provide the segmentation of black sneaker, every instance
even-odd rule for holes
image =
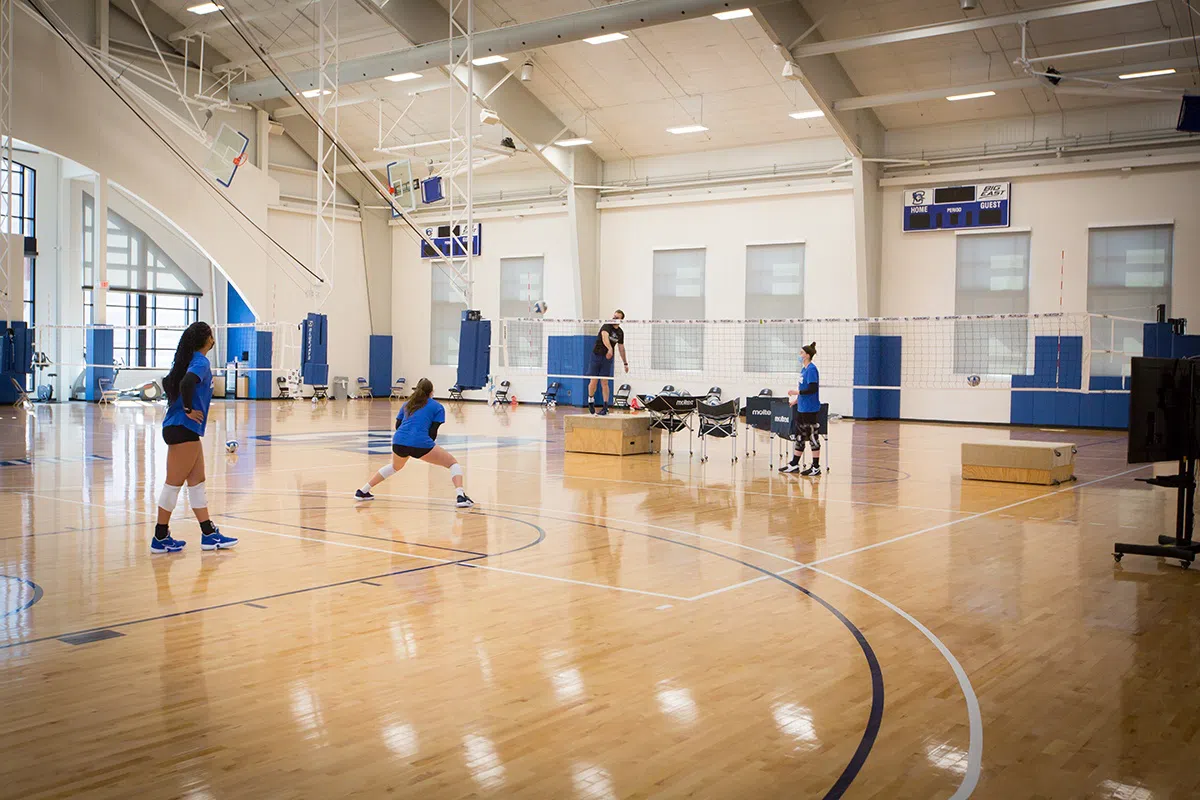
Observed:
[[[355,499],[358,501],[367,501],[375,499],[375,497],[372,493],[368,492],[364,492],[359,488],[355,493]]]
[[[596,414],[596,409],[594,404],[589,402],[588,406],[589,414],[594,415]]]
[[[820,476],[820,468],[816,467],[810,466],[799,473],[803,476]]]
[[[598,412],[597,412],[599,416],[604,416],[608,415],[609,411],[607,406],[602,406]]]
[[[471,508],[475,503],[464,493],[458,495],[456,505],[459,508]]]
[[[781,473],[790,473],[792,474],[800,472],[801,468],[800,463],[791,463],[781,466],[778,471]]]

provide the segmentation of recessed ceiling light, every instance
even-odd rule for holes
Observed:
[[[669,128],[667,130],[668,133],[676,135],[695,133],[705,132],[709,130],[707,127],[699,124],[694,124],[692,125],[688,125]]]
[[[752,16],[752,11],[748,8],[739,9],[715,13],[712,16],[719,20],[725,21]]]
[[[319,89],[312,89],[301,92],[302,96],[306,98],[314,98],[323,95],[327,95],[332,93],[331,90],[325,89],[324,90],[317,88]]]
[[[500,55],[491,55],[473,59],[472,63],[476,66],[485,66],[499,63],[507,61],[507,57]]]
[[[824,112],[818,109],[814,109],[814,110],[800,111],[790,113],[789,116],[794,119],[801,120],[819,118],[824,117]]]
[[[1120,80],[1126,80],[1160,76],[1175,74],[1177,70],[1173,68],[1160,69],[1119,75]]]
[[[554,143],[561,147],[574,147],[588,145],[593,143],[592,140],[582,137],[576,137],[574,138],[562,139]]]
[[[583,40],[590,44],[596,45],[618,41],[628,38],[626,34],[617,32],[586,38]]]
[[[393,82],[400,82],[417,79],[421,77],[420,73],[412,72],[406,72],[392,75],[385,76],[385,80]]]
[[[216,12],[222,10],[224,7],[211,2],[207,2],[186,8],[190,12],[199,15],[204,15]]]
[[[983,91],[958,95],[947,96],[946,99],[951,102],[983,98],[994,96],[997,92],[990,90],[986,91]]]

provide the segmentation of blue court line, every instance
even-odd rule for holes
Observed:
[[[242,605],[360,583],[365,580],[372,580],[419,572],[447,566],[453,566],[490,557],[496,557],[522,551],[539,545],[546,537],[546,530],[531,522],[511,517],[479,511],[469,511],[466,516],[480,516],[505,519],[531,527],[539,533],[533,541],[519,547],[504,551],[479,555],[464,559],[400,570],[298,589],[176,612],[116,623],[99,625],[90,628],[0,644],[0,651],[24,645],[29,645],[104,630],[108,630],[185,616]],[[41,589],[31,582],[25,581],[37,589],[36,597],[25,608],[41,599]],[[456,508],[440,508],[431,504],[427,508],[462,513]],[[394,554],[404,558],[403,552]]]
[[[44,594],[43,589],[37,584],[30,580],[16,576],[4,575],[0,575],[0,579],[12,580],[25,585],[31,588],[33,592],[31,599],[23,605],[17,608],[8,610],[0,613],[0,617],[4,617],[22,612],[28,609],[41,600]]]

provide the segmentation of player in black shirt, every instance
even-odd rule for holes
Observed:
[[[591,377],[588,387],[588,405],[590,413],[595,414],[594,396],[598,379],[602,389],[603,404],[599,414],[606,415],[611,392],[611,380],[599,380],[603,378],[612,379],[614,372],[614,346],[619,350],[624,365],[625,373],[629,372],[628,359],[623,342],[624,336],[620,326],[625,317],[624,312],[619,309],[614,312],[612,320],[602,326],[596,337],[587,375]]]

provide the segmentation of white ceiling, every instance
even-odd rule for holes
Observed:
[[[577,42],[511,55],[507,66],[516,71],[526,58],[537,66],[527,87],[577,135],[587,135],[600,158],[610,161],[828,137],[833,131],[823,119],[796,121],[787,114],[816,106],[798,82],[781,78],[783,61],[754,17],[725,22],[706,17],[631,32],[627,40],[601,45]],[[1020,52],[1020,35],[1015,25],[840,53],[839,59],[861,95],[968,85],[1022,76],[1013,62]],[[415,88],[446,83],[439,70],[430,70],[420,80],[396,84],[381,80],[343,86],[341,99],[367,98],[371,101],[338,109],[338,130],[365,162],[379,161],[379,132],[396,126],[385,145],[443,138],[448,134],[454,92],[445,89],[412,97]],[[1140,6],[1034,22],[1029,27],[1029,56],[1035,56],[1189,35],[1185,0],[1161,0]],[[1065,0],[980,0],[976,11],[961,11],[958,0],[802,0],[826,40],[1059,4]],[[1039,88],[1004,92],[985,100],[951,103],[941,99],[875,109],[887,129],[1036,114],[1133,102],[1128,97],[1071,95]],[[311,6],[250,20],[248,26],[287,71],[314,67],[314,10]],[[340,59],[385,52],[410,45],[386,23],[351,0],[339,4]],[[603,4],[600,0],[476,0],[477,30],[557,16]],[[1182,58],[1193,53],[1190,43],[1067,60],[1056,66],[1064,72]],[[226,27],[211,32],[208,42],[230,58],[247,61],[249,78],[264,77],[268,73],[233,29]],[[157,0],[183,27],[218,16],[198,17],[185,9],[198,0]],[[1196,71],[1182,68],[1176,77],[1139,82],[1139,87],[1195,87]],[[287,4],[265,0],[229,0],[245,18]],[[708,126],[708,133],[673,136],[665,128],[696,122]],[[494,170],[541,169],[529,156],[496,166]],[[496,144],[505,133],[500,126],[482,126],[485,141]],[[425,149],[413,151],[421,158],[445,155]]]

